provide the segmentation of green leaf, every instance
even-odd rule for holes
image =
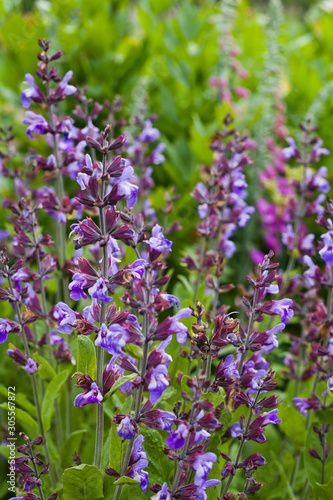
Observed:
[[[141,359],[143,354],[143,352],[142,348],[133,344],[128,344],[124,347],[124,351],[133,357],[137,359]]]
[[[159,405],[160,403],[168,400],[175,396],[175,395],[177,392],[176,388],[172,386],[169,386],[163,393],[161,397],[160,397],[158,401]]]
[[[131,373],[131,374],[121,377],[118,379],[116,381],[109,391],[108,392],[104,397],[104,400],[108,399],[110,396],[116,392],[118,388],[119,388],[127,382],[131,380],[132,380],[138,376],[136,373]]]
[[[28,413],[21,409],[16,407],[15,410],[15,417],[18,422],[22,425],[22,427],[26,433],[30,433],[33,434],[29,438],[36,437],[37,437],[38,431],[39,433],[38,424]],[[0,407],[8,411],[9,413],[8,403],[1,403]]]
[[[63,500],[70,500],[77,499],[84,500],[96,500],[104,498],[103,491],[103,479],[102,472],[95,466],[84,464],[79,465],[79,466],[66,469],[62,475],[63,483]]]
[[[324,484],[317,483],[313,486],[313,490],[318,500],[327,500],[327,499],[332,497],[333,483],[333,477],[331,477],[328,483]]]
[[[142,427],[140,432],[144,437],[143,449],[146,451],[149,463],[149,477],[152,482],[162,484],[169,479],[169,476],[172,471],[173,465],[162,451],[165,447],[165,443],[159,431],[146,427]]]
[[[120,484],[134,484],[140,486],[140,481],[130,478],[126,476],[122,476],[117,480],[113,483],[117,485]]]
[[[54,409],[54,401],[58,396],[60,392],[62,386],[65,382],[68,375],[68,370],[61,372],[48,384],[43,400],[42,407],[42,419],[44,426],[45,431],[49,430],[51,425],[51,421]]]
[[[292,440],[295,442],[296,447],[303,447],[306,439],[305,420],[298,410],[290,405],[283,406],[281,404],[279,407],[279,417],[282,421],[280,427],[285,434]]]
[[[111,444],[109,452],[110,460],[109,459],[110,467],[120,473],[121,468],[126,448],[128,443],[122,443],[122,438],[117,435],[117,429],[116,425],[111,425]]]
[[[15,404],[21,406],[21,407],[35,418],[37,417],[36,409],[34,405],[28,400],[26,394],[20,393],[16,393],[15,396]],[[7,398],[8,394],[8,390],[6,386],[0,385],[0,394],[1,394]]]
[[[34,352],[33,359],[40,365],[38,368],[38,373],[44,381],[45,380],[52,380],[56,377],[56,373],[47,360],[41,356],[36,352],[35,354]]]
[[[80,429],[72,432],[66,439],[60,451],[60,458],[62,467],[66,467],[72,463],[72,456],[75,452],[79,452],[79,449],[83,435],[88,430],[84,429]]]
[[[83,335],[79,335],[77,339],[78,339],[78,348],[77,367],[77,371],[86,374],[88,374],[94,381],[96,377],[96,356],[95,347],[93,343],[89,337]]]

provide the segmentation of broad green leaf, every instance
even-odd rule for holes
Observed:
[[[95,347],[93,343],[88,336],[80,335],[77,337],[78,343],[77,370],[77,371],[86,374],[88,374],[94,381],[96,377],[96,354]]]
[[[284,406],[280,405],[278,411],[279,418],[283,421],[279,425],[282,430],[291,440],[295,441],[295,445],[298,447],[302,447],[304,444],[306,439],[305,420],[304,418],[296,408],[288,405]]]
[[[37,415],[35,406],[29,401],[28,400],[26,394],[20,393],[15,393],[15,404],[21,406],[21,407],[35,418],[36,418]],[[0,385],[0,392],[3,396],[7,397],[8,393],[8,390],[6,386]]]
[[[142,348],[133,344],[128,344],[124,347],[124,351],[133,357],[137,359],[141,359],[143,354],[143,352]]]
[[[315,483],[315,485],[313,485],[313,490],[318,500],[326,500],[332,497],[333,485],[333,477],[331,477],[329,481],[325,484]]]
[[[103,478],[102,473],[96,466],[84,464],[78,466],[69,468],[65,470],[62,476],[63,482],[63,500],[72,500],[76,499],[83,500],[98,500],[104,498],[103,491]]]
[[[21,409],[16,407],[15,410],[15,416],[16,420],[20,423],[23,429],[26,433],[31,433],[30,438],[35,438],[39,432],[38,425],[38,424],[28,413]],[[8,411],[9,413],[8,403],[1,403],[0,407]]]
[[[40,375],[43,380],[53,380],[56,375],[56,373],[47,360],[36,352],[33,356],[34,360],[39,364],[38,370],[38,374]]]
[[[159,431],[146,427],[142,427],[139,432],[144,436],[143,449],[146,451],[149,463],[149,477],[152,482],[162,484],[169,479],[170,472],[172,475],[173,466],[172,462],[170,462],[162,451],[165,446],[165,442]]]
[[[118,436],[117,431],[117,426],[113,424],[111,427],[111,444],[109,452],[110,460],[109,459],[110,467],[120,473],[121,467],[128,443],[129,442],[122,443],[122,438]]]
[[[42,418],[44,426],[45,431],[49,430],[54,409],[54,401],[58,396],[60,392],[62,386],[65,382],[68,375],[68,370],[61,372],[48,384],[43,400],[42,407]]]
[[[176,388],[172,386],[170,386],[166,388],[166,389],[162,394],[158,401],[158,403],[160,403],[168,400],[174,397],[177,392]]]
[[[117,390],[118,389],[127,382],[131,380],[132,380],[138,376],[136,373],[131,373],[131,374],[124,376],[116,380],[116,381],[109,391],[104,397],[104,400],[108,399],[111,395],[115,393]]]
[[[62,468],[72,464],[73,460],[72,461],[72,456],[75,452],[79,453],[79,449],[83,435],[88,430],[84,429],[80,429],[72,432],[66,439],[60,451],[60,457]]]
[[[120,484],[127,484],[136,485],[140,486],[140,481],[130,478],[126,476],[122,476],[117,480],[113,483],[117,485]]]

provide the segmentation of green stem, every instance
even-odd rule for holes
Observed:
[[[35,473],[36,479],[39,479],[39,476],[36,463],[35,462],[32,449],[32,447],[29,443],[29,445],[31,456],[30,455],[32,465]],[[38,489],[40,497],[41,500],[45,500],[45,499],[41,485],[38,485]]]
[[[96,426],[94,466],[95,464],[99,469],[101,465],[103,447],[104,425],[104,413],[103,404],[97,405]],[[96,379],[98,387],[103,390],[104,350],[105,348],[99,346],[96,350],[96,363],[97,377]],[[101,181],[100,197],[103,203],[105,192],[105,183],[106,161],[106,151],[103,154],[103,169]],[[102,270],[104,279],[108,279],[108,257],[107,246],[103,246],[103,270]],[[99,220],[102,236],[106,236],[105,214],[104,207],[99,207]],[[106,309],[106,304],[102,301],[100,316],[100,326],[105,323]],[[105,139],[104,144],[105,146]]]
[[[188,449],[191,434],[190,430],[189,430],[184,447],[183,447],[179,456],[177,467],[173,482],[171,489],[171,496],[173,496],[178,486],[179,481],[181,474],[181,470],[180,463],[185,459]],[[192,407],[189,419],[189,426],[193,425],[194,412],[196,405],[196,401],[193,401]]]
[[[38,392],[36,378],[34,373],[31,374],[31,379],[33,394],[37,417],[37,420],[40,434],[43,438],[43,447],[46,460],[50,465],[50,479],[52,488],[54,488],[56,483],[55,472],[53,468],[53,464],[51,463],[49,450],[47,444],[46,433],[44,429],[41,414],[41,407]],[[29,345],[23,328],[24,324],[19,307],[19,303],[15,308],[22,331],[21,336],[23,343],[25,353],[28,358],[31,358]],[[14,292],[10,276],[8,276],[8,282],[12,295],[14,295]]]
[[[205,248],[205,238],[203,238],[201,242],[200,252],[199,263],[199,267],[197,273],[197,279],[196,281],[194,294],[193,301],[195,303],[197,299],[198,292],[201,278],[202,267],[204,258]]]
[[[48,315],[46,297],[46,293],[44,285],[43,278],[41,272],[41,264],[39,252],[39,247],[36,236],[35,227],[33,224],[32,231],[33,240],[35,247],[36,259],[37,265],[37,269],[39,277],[39,283],[40,291],[42,302],[42,310],[45,321],[45,326],[47,342],[47,347],[48,361],[51,367],[54,363],[53,362],[52,350],[50,336],[50,331],[47,319]],[[56,429],[57,443],[58,451],[60,451],[64,439],[62,426],[61,413],[59,404],[59,400],[60,399],[56,398],[55,403],[55,413]]]
[[[148,335],[149,325],[149,319],[148,308],[150,297],[149,286],[147,278],[147,268],[145,268],[145,274],[144,274],[146,285],[149,289],[145,291],[145,301],[146,309],[143,315],[142,328],[145,340],[143,349],[143,353],[141,371],[141,383],[136,395],[134,415],[134,420],[138,421],[140,414],[143,393],[144,381],[147,369],[147,363],[149,348],[149,339]],[[129,463],[132,451],[134,440],[134,436],[129,442],[127,446],[126,452],[122,466],[120,474],[121,476],[124,475],[127,470]],[[119,500],[121,496],[123,485],[117,485],[113,500]]]
[[[241,456],[246,440],[246,436],[247,434],[252,420],[253,414],[252,408],[251,407],[250,410],[247,421],[245,430],[243,434],[243,437],[240,443],[238,451],[234,465],[236,470],[240,460]],[[231,475],[230,475],[227,482],[225,487],[222,493],[222,487],[223,483],[221,483],[221,492],[222,498],[226,495],[233,480],[235,476]],[[258,400],[260,393],[260,388],[257,392],[256,398],[253,407],[254,408]]]
[[[250,337],[251,334],[253,329],[255,318],[255,310],[257,303],[259,288],[256,287],[255,290],[253,298],[253,302],[250,314],[247,331],[246,333],[245,348],[243,353],[242,354],[238,368],[238,371],[241,376],[241,373],[242,367],[246,359],[247,353],[247,348]]]

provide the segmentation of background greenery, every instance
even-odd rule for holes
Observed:
[[[237,102],[236,126],[250,134],[260,146],[254,154],[254,164],[248,170],[250,200],[253,204],[260,191],[256,177],[270,159],[265,146],[265,139],[271,132],[275,114],[276,93],[286,105],[287,127],[290,135],[298,135],[297,123],[309,117],[320,126],[318,132],[327,147],[332,149],[333,75],[333,0],[296,2],[273,0],[269,2],[192,0],[99,0],[94,2],[90,0],[1,0],[0,5],[0,124],[14,124],[18,149],[26,153],[31,146],[26,137],[22,121],[24,114],[20,104],[21,83],[26,72],[34,73],[36,65],[37,39],[45,37],[51,40],[54,51],[60,49],[64,51],[59,75],[70,69],[74,71],[73,83],[77,85],[89,84],[89,94],[100,102],[120,94],[124,100],[124,113],[129,119],[140,107],[144,98],[149,95],[149,109],[159,117],[157,125],[166,144],[166,164],[154,167],[154,176],[157,186],[153,199],[156,209],[161,207],[165,189],[175,185],[181,196],[173,216],[183,225],[183,230],[174,236],[174,248],[179,250],[172,254],[170,264],[174,271],[173,286],[185,306],[189,292],[181,285],[179,274],[186,274],[179,264],[180,253],[187,253],[186,243],[195,239],[196,207],[189,194],[199,177],[199,164],[211,162],[211,153],[207,146],[212,135],[231,106],[219,100],[216,91],[208,85],[209,78],[225,68],[228,63],[219,45],[221,35],[230,29],[241,51],[239,60],[250,76],[243,84],[251,91],[250,97]],[[307,437],[300,430],[303,420],[295,409],[287,408],[283,417],[284,424],[278,429],[269,429],[269,446],[260,447],[270,464],[256,475],[268,484],[256,498],[281,498],[281,488],[286,490],[296,451],[304,444]],[[246,230],[239,232],[238,253],[234,256],[237,264],[229,278],[240,284],[251,267],[249,252],[255,246],[264,249],[256,215]],[[2,355],[0,374],[2,381],[9,379],[7,373],[13,373],[11,360]],[[14,381],[22,393],[29,382],[19,372]],[[281,437],[284,432],[292,440],[281,453]],[[289,402],[294,391],[290,387],[280,395]],[[280,365],[284,354],[281,350],[272,361],[274,366]],[[6,498],[7,484],[0,485],[0,498]],[[88,463],[90,450],[86,445],[82,456]],[[1,192],[5,195],[10,187],[2,180]],[[332,178],[333,160],[328,157],[327,165]],[[92,414],[79,428],[88,429]],[[182,369],[183,360],[176,357],[178,364],[174,369]],[[304,469],[297,479],[301,485],[305,474]],[[3,228],[5,216],[1,211],[0,218]],[[75,437],[80,441],[85,437],[81,434]],[[151,443],[158,437],[151,435]],[[162,461],[161,468],[169,466]],[[62,456],[65,466],[67,457]]]

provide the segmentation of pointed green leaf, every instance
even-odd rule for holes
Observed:
[[[124,376],[116,380],[116,381],[109,391],[104,397],[104,400],[108,399],[110,396],[116,392],[118,388],[119,388],[127,382],[131,380],[132,380],[138,376],[136,373],[131,373],[131,374]]]
[[[96,354],[95,347],[93,343],[89,337],[83,335],[79,335],[77,339],[78,341],[78,352],[77,367],[77,371],[82,373],[87,374],[94,380],[96,379]]]
[[[95,466],[84,464],[82,464],[76,467],[72,467],[65,470],[62,476],[63,482],[63,500],[70,500],[77,499],[84,500],[98,500],[104,498],[103,491],[103,479],[102,472]]]
[[[72,459],[72,455],[76,452],[78,453],[82,438],[84,433],[88,431],[85,429],[81,429],[72,432],[66,439],[60,451],[60,457],[62,468],[72,464],[73,460]]]
[[[45,431],[49,430],[54,409],[54,401],[58,396],[60,392],[62,386],[65,382],[68,375],[68,370],[61,372],[48,384],[43,400],[42,407],[42,418],[44,426]]]
[[[53,380],[56,375],[56,373],[47,360],[41,356],[36,352],[35,354],[34,352],[33,358],[39,365],[38,369],[38,373],[44,381],[45,380]]]
[[[122,476],[117,480],[113,483],[117,485],[122,484],[129,484],[136,485],[140,486],[140,481],[130,478],[126,476]]]

